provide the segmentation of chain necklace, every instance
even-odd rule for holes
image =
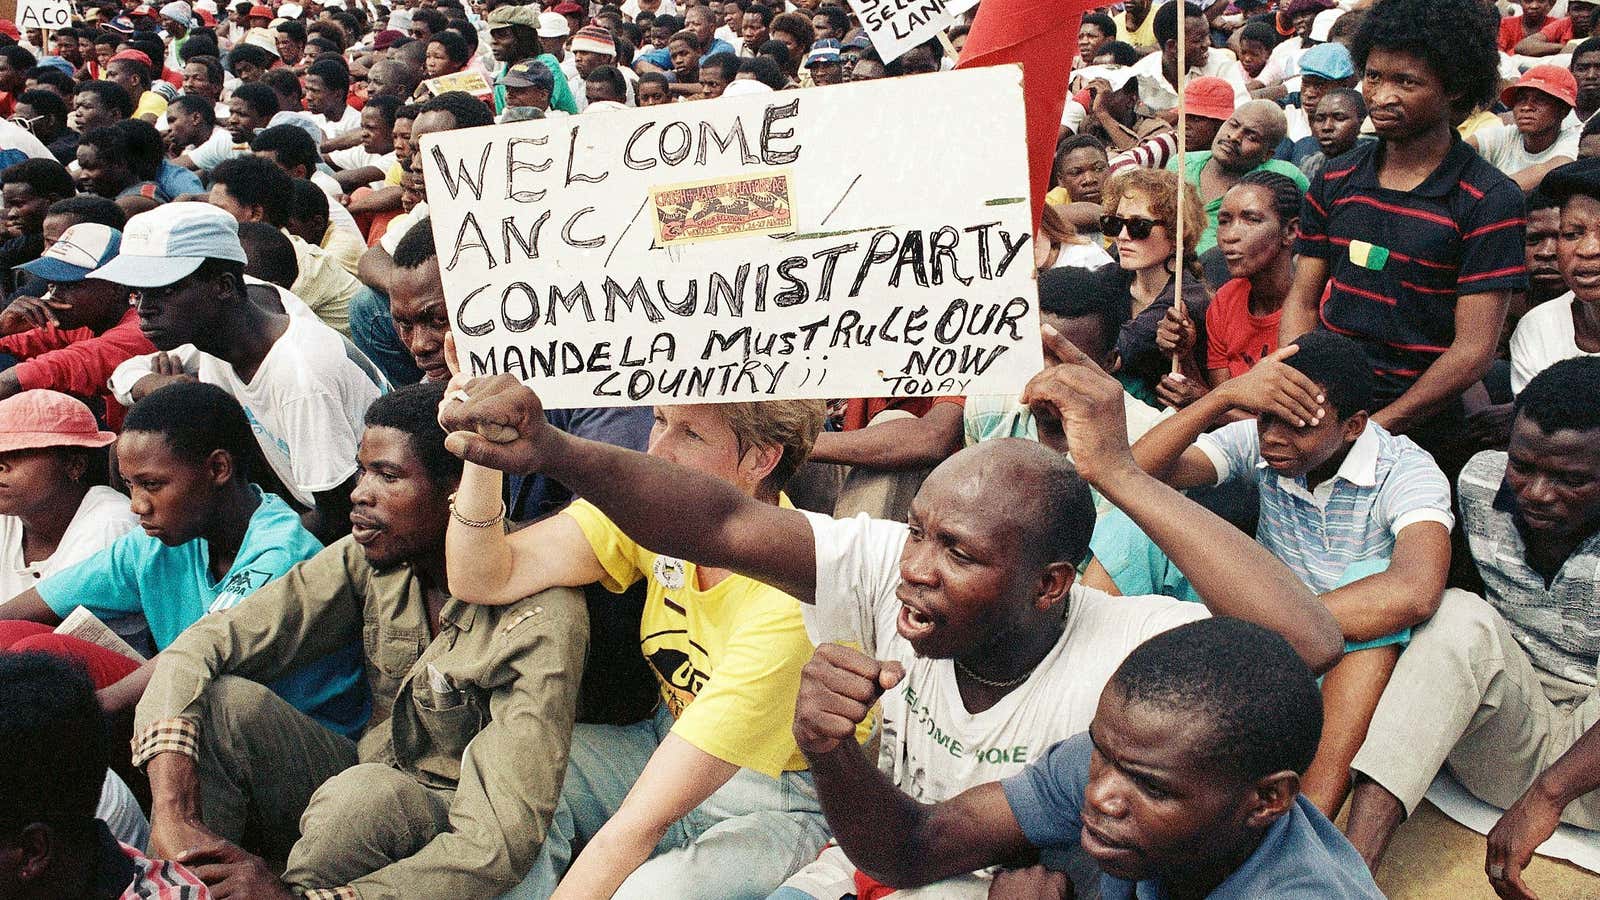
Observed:
[[[1021,684],[1029,678],[1032,673],[1031,669],[1012,679],[1006,680],[997,680],[986,678],[976,673],[961,661],[957,659],[954,664],[958,671],[969,679],[985,687],[996,689],[1011,689]]]

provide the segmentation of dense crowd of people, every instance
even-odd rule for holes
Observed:
[[[1487,838],[1481,886],[1507,899],[1538,896],[1523,870],[1560,824],[1600,833],[1600,4],[1585,0],[1129,0],[1082,15],[1050,178],[1034,244],[1043,367],[1019,395],[833,399],[548,410],[527,384],[459,372],[419,141],[442,131],[935,73],[952,67],[984,2],[946,33],[885,60],[865,27],[879,20],[839,0],[541,0],[76,1],[70,28],[0,26],[0,603],[0,896],[24,898],[736,898],[1381,897],[1374,871],[1441,771],[1501,814]]]

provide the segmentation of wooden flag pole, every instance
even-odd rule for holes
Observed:
[[[1176,260],[1173,285],[1174,295],[1174,308],[1182,320],[1187,320],[1188,316],[1183,296],[1184,261],[1183,239],[1185,224],[1185,207],[1182,188],[1186,177],[1186,105],[1184,101],[1184,85],[1187,73],[1186,56],[1186,12],[1187,0],[1172,0],[1177,6],[1177,37],[1178,41],[1175,84],[1178,100],[1176,151],[1177,190],[1175,228],[1176,232],[1174,236]],[[1172,374],[1181,374],[1180,354],[1174,354],[1171,363]]]

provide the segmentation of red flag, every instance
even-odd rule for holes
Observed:
[[[1033,215],[1036,224],[1041,216],[1066,97],[1081,15],[1097,5],[1093,0],[983,0],[957,63],[957,69],[1019,63],[1023,65]]]

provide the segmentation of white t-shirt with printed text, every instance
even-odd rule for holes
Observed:
[[[879,768],[918,802],[941,802],[967,789],[1015,775],[1055,743],[1088,728],[1109,676],[1134,648],[1152,636],[1210,615],[1203,605],[1162,597],[1116,597],[1076,584],[1067,600],[1066,625],[1060,640],[1024,683],[991,708],[976,714],[966,711],[957,687],[952,660],[919,658],[897,632],[899,560],[909,534],[905,524],[859,517],[842,520],[807,512],[815,536],[817,568],[816,604],[801,606],[809,636],[816,643],[833,641],[856,647],[876,658],[901,662],[907,672],[902,682],[883,696]]]

